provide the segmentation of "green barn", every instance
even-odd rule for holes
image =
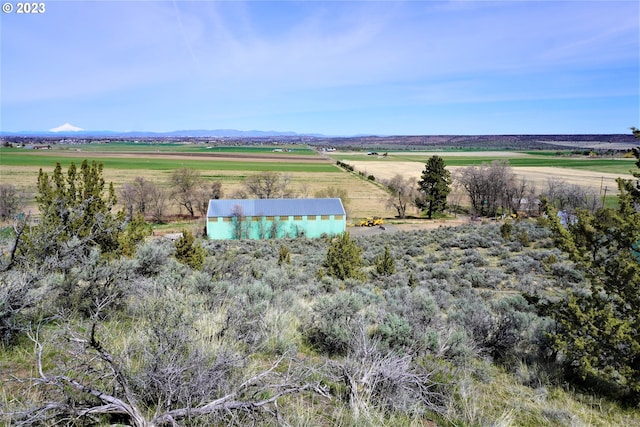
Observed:
[[[346,230],[346,214],[340,198],[320,198],[318,199],[222,199],[210,200],[207,215],[207,236],[211,239],[259,239],[304,237],[315,238],[340,234]]]

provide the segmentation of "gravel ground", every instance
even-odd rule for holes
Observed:
[[[348,227],[347,230],[351,236],[367,236],[385,233],[393,233],[398,231],[398,227],[396,225],[386,224],[381,226],[365,227]]]
[[[405,223],[391,224],[385,224],[381,226],[367,227],[361,227],[351,226],[346,229],[353,236],[367,236],[385,233],[393,233],[399,231],[408,231],[432,229],[442,227],[463,225],[461,224],[470,223],[470,217],[460,217],[448,220],[409,220]]]

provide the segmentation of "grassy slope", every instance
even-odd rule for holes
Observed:
[[[533,242],[530,247],[523,247],[515,240],[501,241],[495,224],[422,232],[402,233],[356,239],[369,263],[388,243],[396,256],[398,272],[387,280],[370,279],[347,290],[363,296],[369,301],[364,309],[373,314],[380,309],[391,310],[395,292],[405,292],[408,272],[414,272],[419,282],[416,288],[430,295],[443,295],[442,315],[447,317],[473,293],[487,302],[516,294],[526,284],[544,289],[554,281],[541,261],[551,254],[558,255],[557,265],[566,262],[549,245],[548,237],[528,226]],[[432,426],[431,419],[448,426],[512,425],[517,426],[623,426],[640,425],[640,410],[624,410],[607,400],[583,395],[562,388],[524,363],[498,366],[479,356],[459,364],[460,376],[451,410],[447,416],[422,418],[394,413],[377,412],[372,406],[369,418],[357,418],[348,410],[348,404],[335,395],[333,400],[297,398],[285,399],[280,407],[284,419],[293,425],[392,426]],[[250,293],[253,303],[265,308],[260,329],[268,331],[268,337],[252,359],[265,363],[274,357],[273,345],[296,349],[300,359],[309,363],[321,362],[320,356],[302,341],[300,326],[305,307],[312,307],[321,296],[344,294],[335,281],[318,281],[312,278],[322,262],[327,241],[301,239],[275,242],[205,242],[213,262],[236,267],[226,279],[210,279],[205,292],[192,287],[199,273],[187,272],[182,282],[176,278],[174,299],[189,302],[194,308],[208,298],[216,303],[200,307],[207,325],[198,324],[197,330],[208,336],[214,336],[224,327],[226,303]],[[33,375],[33,344],[24,339],[19,346],[8,349],[0,347],[0,370],[20,377]],[[126,342],[135,338],[140,323],[126,318],[105,323],[103,335],[113,337],[112,347],[127,349]],[[291,250],[292,265],[276,266],[277,252],[282,243]],[[20,385],[13,381],[0,398],[2,405],[10,401],[12,389]],[[480,288],[460,284],[470,278],[487,280]],[[131,300],[132,309],[142,302]],[[486,245],[490,239],[501,244]],[[145,299],[151,296],[143,294],[135,297]]]

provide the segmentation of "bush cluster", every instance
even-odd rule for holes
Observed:
[[[29,264],[1,273],[3,311],[0,324],[4,345],[16,345],[31,322],[63,310],[75,326],[99,316],[109,333],[104,342],[129,367],[134,391],[151,412],[155,405],[184,405],[192,395],[215,397],[229,390],[252,369],[249,359],[258,364],[288,353],[301,354],[307,369],[314,371],[339,399],[333,403],[353,415],[356,391],[367,392],[368,403],[357,410],[374,411],[376,403],[387,407],[389,417],[411,417],[419,407],[435,417],[448,417],[452,422],[465,423],[470,421],[452,392],[462,383],[470,366],[486,363],[498,364],[528,384],[555,381],[554,361],[549,354],[546,333],[553,325],[538,314],[521,294],[545,296],[549,289],[577,288],[584,278],[560,251],[549,248],[550,234],[533,223],[517,222],[506,237],[499,224],[491,224],[351,238],[348,234],[331,239],[290,239],[275,241],[217,241],[186,238],[177,245],[162,239],[151,239],[139,244],[132,257],[105,257],[96,247],[70,268],[32,271]],[[378,374],[390,375],[390,366],[399,369],[370,389],[358,384],[362,360],[389,362]],[[417,393],[423,385],[440,391],[427,399]],[[215,424],[241,422],[225,417],[213,419]],[[406,383],[420,373],[426,384]],[[527,233],[528,247],[516,236]],[[489,381],[493,373],[474,373]],[[292,416],[285,404],[281,416]],[[172,395],[167,390],[169,384],[177,385]],[[510,250],[508,244],[517,245],[521,250]],[[332,368],[325,372],[314,363]],[[356,388],[347,385],[349,377]]]

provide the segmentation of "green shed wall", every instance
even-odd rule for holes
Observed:
[[[324,235],[331,236],[339,234],[346,230],[346,215],[322,215],[312,216],[302,215],[303,216],[255,217],[243,217],[238,226],[238,217],[221,217],[207,218],[207,234],[210,239],[236,239],[240,238],[257,239],[280,238],[291,238],[304,236],[310,238],[318,238]]]

